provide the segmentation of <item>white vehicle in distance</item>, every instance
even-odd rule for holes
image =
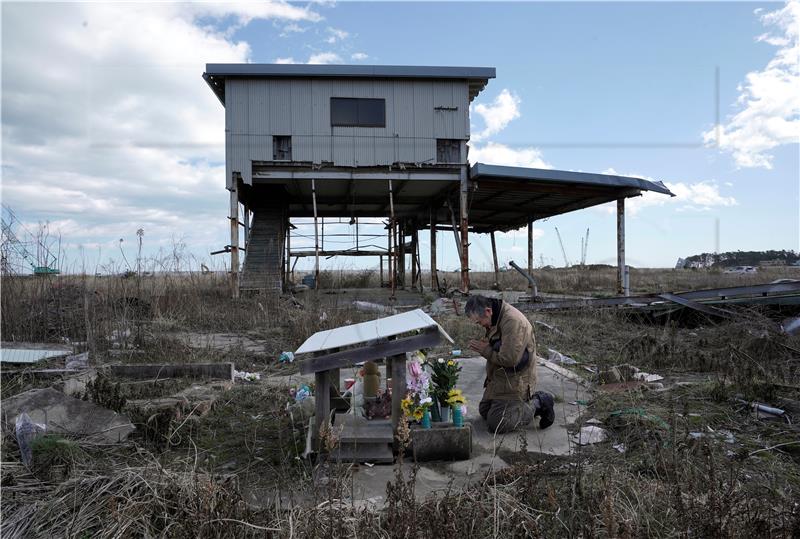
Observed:
[[[751,266],[735,266],[737,267],[732,267],[725,270],[724,273],[729,274],[752,274],[757,273],[757,267]]]

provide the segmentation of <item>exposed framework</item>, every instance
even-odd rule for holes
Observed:
[[[528,226],[528,272],[532,272],[534,259],[533,227],[536,220],[612,201],[617,202],[617,231],[618,293],[626,293],[624,199],[649,191],[673,195],[662,183],[630,177],[477,164],[466,171],[462,179],[454,169],[449,180],[420,173],[417,177],[408,172],[383,173],[381,178],[362,171],[303,173],[289,180],[273,181],[256,173],[253,186],[239,184],[237,192],[246,209],[252,200],[267,196],[281,198],[287,209],[287,218],[313,217],[315,234],[314,250],[291,249],[291,226],[286,227],[284,284],[291,270],[288,263],[291,258],[314,256],[317,275],[320,257],[341,256],[376,256],[380,258],[381,273],[386,256],[388,274],[386,284],[392,289],[407,286],[406,271],[410,256],[411,288],[422,288],[418,232],[427,229],[431,231],[431,288],[438,288],[436,249],[438,243],[437,231],[453,231],[459,252],[462,290],[469,291],[469,232],[490,234],[496,281],[499,270],[494,233]],[[324,249],[324,218],[356,219],[367,217],[386,218],[387,239],[386,248],[356,249]],[[249,220],[245,209],[244,225]],[[323,176],[319,180],[308,176]]]

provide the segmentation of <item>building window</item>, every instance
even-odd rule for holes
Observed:
[[[385,99],[361,98],[339,98],[331,97],[331,126],[366,127],[385,127]]]
[[[460,146],[461,148],[461,140],[455,139],[437,139],[437,163],[461,163]]]
[[[292,151],[291,136],[273,136],[273,160],[278,161],[292,161]]]

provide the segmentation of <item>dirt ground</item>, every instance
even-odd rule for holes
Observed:
[[[89,351],[88,371],[43,375],[34,371],[65,368],[62,358],[23,368],[3,365],[0,389],[4,400],[36,388],[54,388],[126,416],[137,428],[123,443],[100,443],[78,434],[47,434],[34,441],[32,465],[24,465],[13,425],[5,425],[2,435],[2,537],[131,537],[233,537],[270,535],[284,537],[429,537],[433,536],[506,537],[798,537],[800,531],[800,337],[783,334],[778,323],[797,312],[740,307],[732,320],[696,318],[656,324],[609,309],[528,314],[536,331],[540,387],[556,395],[557,423],[543,432],[534,424],[513,435],[492,436],[476,412],[482,391],[483,359],[458,357],[473,437],[473,460],[417,464],[406,459],[394,465],[337,464],[321,456],[304,459],[308,416],[291,405],[291,391],[311,381],[298,373],[297,363],[279,363],[281,352],[294,350],[315,331],[368,320],[421,305],[456,341],[430,353],[448,357],[480,332],[462,316],[463,297],[440,299],[429,292],[401,290],[393,303],[384,288],[355,288],[346,275],[327,276],[333,289],[298,293],[294,298],[259,296],[230,300],[224,275],[186,275],[177,277],[2,279],[2,333],[4,342],[67,343],[76,352]],[[635,270],[631,282],[643,292],[683,290],[799,277],[794,269],[771,268],[768,274],[741,276],[699,271]],[[226,363],[252,376],[225,382],[184,378],[134,380],[113,375],[107,365]],[[605,296],[614,286],[611,272],[570,270],[537,274],[543,290],[554,295]],[[501,296],[514,302],[525,290],[521,277],[503,274]],[[476,285],[490,289],[494,275],[475,275]],[[755,402],[785,411],[780,416],[757,411]],[[634,368],[660,378],[650,382],[638,381]],[[586,444],[592,432],[604,440]]]

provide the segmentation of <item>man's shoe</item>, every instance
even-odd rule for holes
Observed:
[[[536,409],[533,417],[540,417],[539,426],[540,429],[545,429],[553,424],[555,418],[554,405],[554,398],[550,393],[543,391],[534,392],[534,404]]]

